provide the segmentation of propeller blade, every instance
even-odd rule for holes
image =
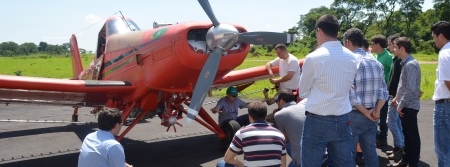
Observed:
[[[211,87],[212,84],[218,69],[219,63],[220,65],[221,55],[223,54],[223,50],[217,47],[213,50],[213,51],[209,56],[198,78],[190,103],[187,116],[188,117],[187,122],[189,123],[193,121],[198,113],[199,110],[202,105],[207,93]]]
[[[209,2],[208,0],[198,0],[198,1],[202,7],[203,9],[210,19],[215,27],[219,25],[220,24],[216,17],[215,18],[214,12],[213,12]]]
[[[238,43],[242,43],[259,45],[276,44],[281,44],[294,42],[297,38],[298,37],[294,34],[280,33],[274,32],[242,32],[244,33],[239,33],[238,38]]]

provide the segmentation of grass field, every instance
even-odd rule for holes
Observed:
[[[50,77],[51,78],[72,78],[72,62],[69,56],[59,56],[37,55],[33,56],[21,57],[0,57],[0,74],[9,75],[15,75],[18,73],[23,76]],[[421,80],[421,88],[424,93],[421,99],[431,99],[434,89],[434,82],[436,78],[435,70],[437,66],[437,63],[426,64],[421,64],[422,77]],[[259,99],[263,98],[262,90],[265,88],[271,88],[272,84],[267,80],[263,80],[255,83],[240,93],[240,97],[255,99]],[[274,56],[266,56],[254,57],[248,56],[242,64],[236,68],[236,70],[263,65],[276,57]],[[415,54],[414,56],[417,60],[422,61],[433,62],[437,61],[437,55],[433,55]],[[93,55],[83,55],[82,58],[83,67],[86,68],[93,59]],[[220,97],[225,95],[225,90],[213,91],[213,96],[218,96]],[[270,91],[269,96],[275,95],[275,91]],[[295,55],[299,58],[302,58],[306,55]]]
[[[0,57],[0,62],[1,66],[0,70],[0,74],[11,75],[16,75],[16,73],[20,73],[20,75],[25,76],[45,77],[54,78],[70,78],[73,76],[72,69],[72,61],[70,57],[66,56],[57,56],[39,55],[34,56],[12,57]],[[83,55],[82,58],[83,67],[86,68],[93,59],[93,55]]]

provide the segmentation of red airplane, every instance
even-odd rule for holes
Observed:
[[[231,71],[243,62],[249,51],[251,44],[263,45],[293,42],[297,36],[283,33],[267,32],[248,32],[241,26],[221,23],[216,19],[208,0],[197,0],[213,23],[190,22],[164,26],[148,30],[141,30],[131,19],[122,17],[112,17],[106,20],[98,35],[98,42],[94,60],[84,72],[75,35],[71,37],[70,41],[73,66],[73,76],[72,80],[0,75],[0,101],[8,103],[19,102],[74,106],[74,111],[71,121],[78,122],[77,112],[79,107],[94,107],[94,113],[104,107],[116,108],[122,110],[122,120],[125,121],[131,112],[140,113],[120,135],[117,140],[122,139],[138,122],[147,116],[153,116],[157,115],[163,120],[161,124],[176,131],[175,124],[182,125],[177,121],[182,118],[183,113],[187,115],[188,121],[194,120],[201,124],[215,133],[224,145],[230,143],[235,131],[240,128],[236,121],[230,120],[219,126],[202,107],[203,102],[208,91],[227,87],[231,85],[237,85],[240,90],[244,89],[255,81],[268,78],[268,74],[264,66],[235,71]],[[182,105],[189,106],[187,110]]]

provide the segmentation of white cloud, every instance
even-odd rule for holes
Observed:
[[[91,14],[88,15],[84,18],[87,23],[93,24],[103,20],[101,17]]]

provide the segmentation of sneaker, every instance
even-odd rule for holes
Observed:
[[[387,141],[378,140],[377,138],[376,143],[377,147],[382,146],[387,146],[388,145]]]
[[[402,159],[402,158],[404,154],[403,148],[399,148],[399,150],[393,154],[389,155],[388,158],[390,160],[397,160],[395,161]]]
[[[394,149],[389,151],[386,151],[386,154],[389,155],[393,154],[399,150],[401,148],[397,147],[394,147]]]

